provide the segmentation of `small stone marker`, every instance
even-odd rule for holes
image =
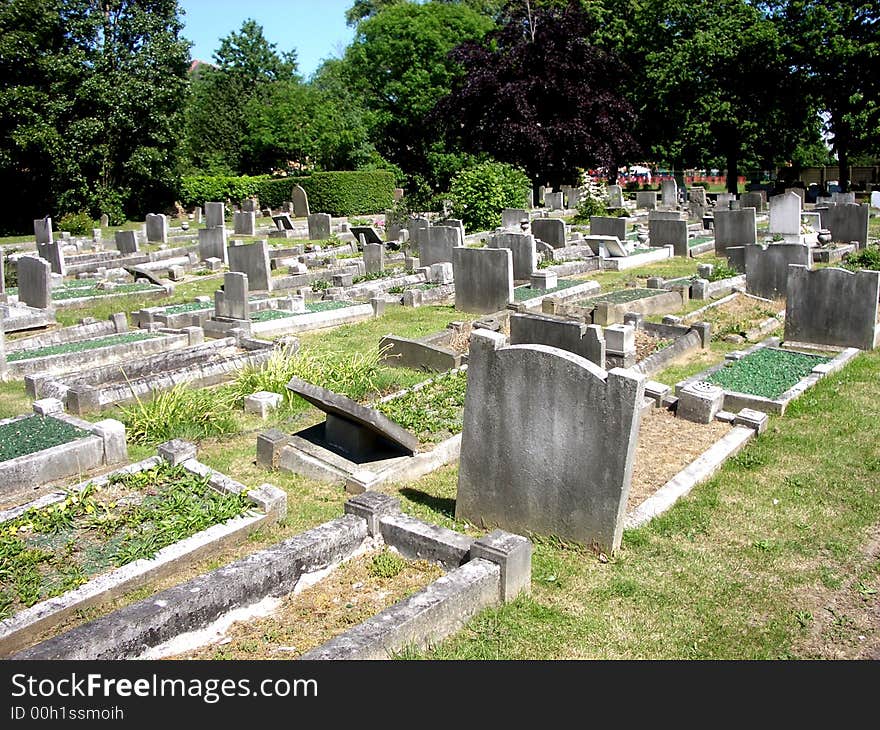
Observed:
[[[283,399],[282,395],[273,392],[263,391],[259,391],[245,398],[244,403],[244,409],[245,413],[254,414],[265,420],[269,416],[270,412],[276,410],[280,405]]]
[[[331,215],[322,213],[308,214],[308,234],[309,240],[325,240],[330,238],[331,234]]]
[[[676,416],[693,422],[707,424],[712,422],[718,412],[722,410],[724,399],[724,391],[721,387],[702,381],[697,381],[682,388],[678,395],[679,400],[677,405]]]

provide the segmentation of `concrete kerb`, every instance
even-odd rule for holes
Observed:
[[[95,577],[76,589],[34,605],[0,622],[0,656],[6,656],[30,644],[44,631],[58,624],[73,612],[111,599],[140,586],[157,581],[185,566],[238,542],[252,532],[285,517],[287,505],[285,492],[267,483],[252,490],[190,457],[179,463],[190,473],[208,477],[211,486],[223,493],[245,493],[255,508],[251,513],[210,527],[181,541],[161,549],[150,559],[140,559],[110,572]],[[88,484],[105,485],[114,474],[130,474],[144,471],[161,463],[163,457],[155,456],[75,486],[70,491],[82,491]],[[0,526],[32,508],[41,508],[65,501],[68,491],[54,493],[11,510],[0,512]],[[85,641],[80,651],[89,651],[90,641]],[[145,625],[141,630],[150,631],[152,627]]]
[[[674,257],[674,247],[670,244],[665,246],[657,247],[656,250],[639,254],[635,254],[625,257],[615,257],[605,258],[601,260],[603,270],[621,271],[639,267],[651,263],[668,259]]]
[[[210,627],[229,626],[228,617],[237,614],[244,617],[265,602],[312,585],[348,559],[386,544],[406,556],[436,561],[452,570],[419,592],[303,655],[301,659],[384,659],[409,646],[426,647],[450,635],[482,609],[508,601],[530,588],[532,544],[526,538],[497,530],[476,541],[464,535],[403,515],[394,496],[368,492],[346,502],[344,516],[74,629],[16,654],[13,659],[85,659],[156,658],[174,653],[176,643],[183,639],[205,638],[215,633]]]
[[[543,300],[552,298],[555,302],[564,302],[586,295],[599,292],[601,286],[597,281],[589,280],[574,286],[555,291],[546,292],[526,300],[516,302],[508,307],[529,309],[534,308],[541,308]]]

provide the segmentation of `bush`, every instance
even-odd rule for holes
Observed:
[[[310,211],[328,213],[335,216],[347,216],[380,213],[392,205],[394,196],[395,178],[390,171],[351,171],[319,172],[302,179],[299,183],[308,194]],[[289,180],[288,194],[293,185],[297,180]]]
[[[75,236],[90,236],[95,222],[87,212],[80,212],[78,213],[69,213],[61,217],[56,225],[59,231],[66,231]]]
[[[123,225],[127,219],[124,209],[124,196],[118,191],[109,187],[99,186],[91,198],[89,207],[91,211],[99,216],[105,214],[108,216],[108,222],[110,226],[116,226]]]
[[[284,203],[292,200],[292,189],[295,184],[298,184],[301,179],[289,178],[275,178],[263,180],[257,183],[255,196],[259,199],[261,206],[274,209],[278,209],[282,207]]]
[[[186,208],[201,206],[210,201],[237,203],[248,197],[258,196],[259,186],[269,178],[266,176],[222,176],[199,175],[182,177],[179,199],[182,205]]]
[[[846,268],[855,271],[865,269],[869,270],[880,271],[880,246],[875,245],[871,245],[860,251],[848,255],[843,265]]]
[[[605,192],[605,188],[603,184],[595,181],[586,184],[586,188],[581,193],[576,210],[576,213],[573,219],[575,223],[588,223],[592,216],[605,216],[614,214],[609,212],[607,205],[608,201]],[[626,214],[625,210],[621,211]]]
[[[481,163],[461,171],[452,178],[449,194],[455,215],[463,220],[466,229],[473,231],[491,230],[501,225],[501,208],[521,208],[526,205],[530,183],[526,174],[519,169],[503,163],[489,161]]]

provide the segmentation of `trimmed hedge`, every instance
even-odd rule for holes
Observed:
[[[394,175],[386,171],[335,171],[314,173],[306,177],[272,178],[265,176],[189,176],[183,178],[180,195],[180,203],[187,208],[202,205],[208,201],[229,201],[235,204],[247,197],[256,196],[263,207],[280,208],[284,202],[291,200],[292,185],[299,184],[306,190],[311,211],[327,213],[336,216],[347,216],[379,213],[392,206],[395,183]]]

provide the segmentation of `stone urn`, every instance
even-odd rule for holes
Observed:
[[[817,240],[820,246],[826,246],[830,243],[832,239],[832,235],[830,230],[825,228],[818,230],[817,236]]]
[[[649,236],[648,230],[644,227],[640,227],[637,232],[637,239],[641,247],[644,247],[647,243]]]

